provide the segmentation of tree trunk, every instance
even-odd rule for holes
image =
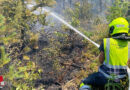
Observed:
[[[72,0],[70,0],[69,5],[70,3],[70,9],[72,6]]]
[[[100,12],[102,12],[102,0],[100,0]]]
[[[63,0],[62,4],[63,2],[62,6],[63,4],[63,9],[65,9],[65,0]]]

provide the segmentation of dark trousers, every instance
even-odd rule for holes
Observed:
[[[85,85],[89,85],[92,86],[92,90],[104,90],[105,83],[106,85],[108,83],[108,79],[101,73],[99,72],[95,72],[97,73],[94,73],[90,75],[82,81]],[[121,81],[128,82],[127,79],[127,77],[123,77],[125,78],[113,80],[111,81],[110,79],[109,83],[117,83],[118,85],[122,87],[119,87],[118,86],[116,90],[119,90],[119,88],[123,88],[121,90],[125,90],[126,87],[128,87],[129,82],[128,84],[127,82],[125,86],[124,84],[125,87],[123,87],[121,85],[120,84],[120,80]],[[113,90],[111,86],[108,86],[112,89],[110,90]]]
[[[105,87],[103,86],[107,83],[108,79],[102,74],[103,73],[97,72],[95,73],[94,73],[90,75],[86,78],[83,80],[83,83],[87,85],[91,85],[97,87]]]

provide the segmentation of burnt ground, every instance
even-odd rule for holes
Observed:
[[[62,90],[62,86],[69,81],[76,77],[76,75],[73,75],[79,71],[84,69],[85,71],[84,64],[86,63],[80,62],[81,58],[83,58],[82,53],[82,52],[86,46],[86,44],[85,43],[81,43],[81,41],[74,41],[73,43],[68,46],[64,46],[60,47],[60,54],[58,56],[49,58],[50,57],[45,57],[46,55],[44,50],[36,50],[41,53],[36,56],[41,58],[38,61],[39,66],[43,69],[43,72],[41,74],[41,79],[37,80],[35,85],[36,87],[37,88],[41,86],[42,84],[45,90]],[[57,63],[58,63],[57,67],[54,67],[55,60],[56,58],[58,59]],[[44,41],[40,41],[44,43],[40,43],[40,45],[45,44],[45,42]],[[49,46],[49,43],[46,42],[46,47]],[[71,90],[73,87],[70,89],[67,90]],[[58,68],[58,69],[55,68],[59,67]],[[32,55],[34,55],[33,53]],[[43,56],[44,54],[45,56]]]
[[[41,90],[38,88],[44,88],[46,90],[63,90],[64,85],[75,78],[77,73],[81,70],[85,70],[84,64],[86,64],[85,62],[81,62],[82,57],[83,58],[85,59],[85,57],[83,57],[82,53],[84,50],[86,46],[87,48],[87,43],[83,43],[81,38],[78,38],[76,41],[76,37],[74,40],[68,41],[64,44],[59,47],[59,51],[60,50],[57,56],[53,55],[52,56],[48,56],[48,52],[43,49],[46,48],[50,47],[50,43],[48,39],[44,36],[41,37],[43,38],[39,38],[38,45],[39,48],[37,49],[33,49],[26,54],[31,57],[31,60],[36,61],[38,66],[41,68],[42,68],[43,72],[40,75],[41,77],[42,78],[35,81],[35,88],[36,86],[37,90]],[[13,86],[10,87],[9,88],[7,84],[2,90],[10,90]],[[8,68],[10,64],[7,64],[1,71],[2,73],[2,70],[8,70]],[[74,87],[72,86],[73,87],[68,87],[68,89],[66,90],[76,90],[75,88],[79,86]]]

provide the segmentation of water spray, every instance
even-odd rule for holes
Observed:
[[[42,8],[43,11],[48,12],[49,12],[49,14],[60,21],[71,29],[77,33],[81,36],[88,40],[89,41],[97,47],[99,48],[99,45],[87,37],[82,33],[71,25],[67,22],[54,13],[49,11],[50,10],[48,10],[44,8]]]
[[[42,11],[49,13],[49,14],[64,24],[77,33],[81,36],[83,37],[89,41],[93,44],[98,48],[99,48],[99,44],[98,44],[90,39],[82,33],[77,29],[71,25],[63,19],[59,17],[56,13],[54,13],[49,10],[45,8],[42,8]],[[130,90],[130,70],[127,66],[127,71],[129,78],[129,86],[128,90]],[[37,14],[39,12],[37,11],[34,13]]]

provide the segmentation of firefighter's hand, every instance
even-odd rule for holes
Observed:
[[[104,58],[104,53],[105,52],[101,51],[99,57],[99,61],[102,65],[103,64],[105,57]]]

